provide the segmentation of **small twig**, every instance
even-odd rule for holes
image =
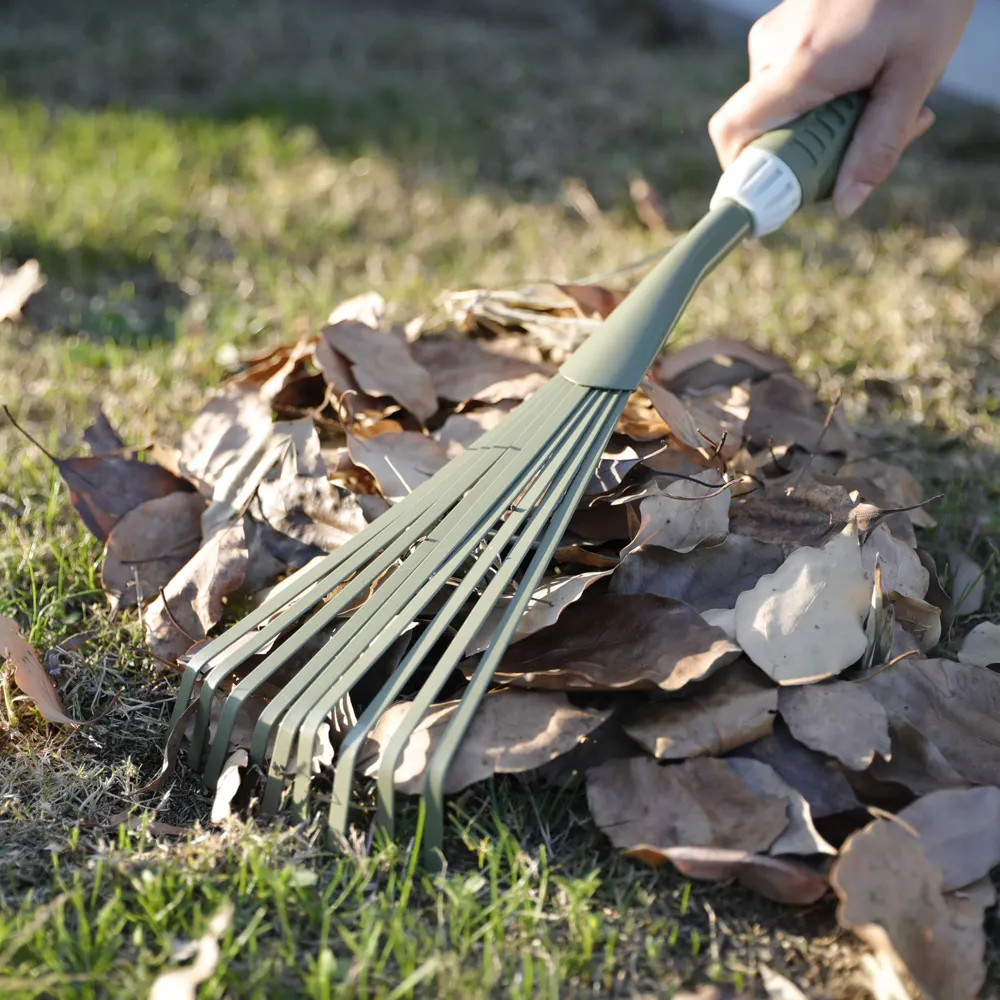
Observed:
[[[768,438],[767,446],[771,458],[779,473],[783,475],[791,471],[791,470],[783,467],[780,460],[774,450],[772,438]]]
[[[169,603],[165,596],[164,587],[159,587],[159,596],[163,603],[164,609],[167,616],[172,625],[186,638],[193,644],[201,641],[190,634],[175,618],[169,606]]]
[[[821,444],[832,423],[835,413],[841,402],[843,393],[842,388],[838,388],[836,396],[828,411],[818,438],[814,447],[808,454],[807,460],[800,471],[798,477],[792,487],[794,489],[800,485],[813,460],[818,452]]]
[[[10,422],[28,441],[34,445],[51,461],[56,465],[60,461],[51,453],[16,421],[7,405],[3,404],[2,409],[7,418]]]

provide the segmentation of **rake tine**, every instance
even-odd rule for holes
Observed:
[[[391,705],[427,655],[433,648],[467,600],[475,593],[477,585],[490,570],[494,561],[507,547],[527,518],[546,515],[537,509],[549,487],[546,481],[536,477],[528,491],[511,511],[444,606],[437,614],[388,680],[346,735],[339,749],[335,771],[328,820],[331,833],[342,833],[346,830],[350,804],[350,797],[358,755],[368,735],[382,713]],[[498,600],[517,567],[517,560],[512,557],[508,567],[511,571],[494,584],[493,591],[486,591],[479,601],[489,610],[494,602],[489,599],[492,592]],[[473,633],[469,628],[453,639],[458,645],[459,659]],[[445,681],[455,664],[437,668]],[[310,721],[306,734],[322,720],[318,713]],[[391,826],[392,815],[390,810],[382,822],[383,827]],[[332,700],[338,690],[326,694],[323,705]],[[478,617],[475,623],[476,630],[482,624]]]
[[[412,733],[426,714],[453,670],[464,654],[468,644],[479,630],[536,541],[535,526],[541,527],[549,520],[562,502],[565,486],[550,483],[543,501],[532,513],[527,524],[504,559],[504,568],[494,577],[421,687],[400,726],[392,735],[387,743],[377,777],[378,798],[377,821],[379,826],[392,831],[395,799],[394,777],[398,762]],[[561,451],[556,468],[561,468],[579,447],[593,432],[590,423],[577,429]],[[535,587],[522,579],[517,597],[526,603]],[[539,551],[532,565],[540,563],[543,571],[549,557]],[[588,448],[581,457],[592,455],[594,449]]]
[[[359,611],[335,638],[263,712],[254,736],[254,750],[263,749],[268,727],[294,696],[294,702],[282,720],[271,756],[272,761],[262,809],[276,808],[288,763],[296,744],[298,756],[292,799],[296,805],[305,799],[311,775],[310,758],[315,733],[331,705],[337,703],[378,658],[395,637],[394,622],[404,627],[418,614],[480,544],[484,532],[523,490],[523,472],[529,469],[537,478],[537,467],[544,467],[546,455],[533,447],[524,451],[531,456],[531,466],[525,463],[517,476],[504,469],[498,479],[511,481],[506,496],[497,496],[489,509],[476,513],[476,497],[470,493],[466,520],[461,524],[448,526],[457,541],[445,549],[445,542],[435,541],[427,548],[436,558],[429,581],[421,572],[420,562],[411,554],[386,586],[400,580],[400,591],[392,605],[398,609],[388,622],[383,612],[388,600]],[[484,481],[478,492],[487,496],[497,485]],[[311,732],[305,721],[314,715],[315,719]],[[316,661],[321,661],[319,670],[312,669]]]
[[[537,550],[522,579],[517,594],[506,609],[500,624],[460,700],[458,708],[450,720],[428,765],[422,802],[426,810],[422,853],[425,865],[432,871],[440,870],[442,862],[441,853],[444,835],[444,785],[453,759],[515,631],[520,617],[563,535],[628,398],[627,393],[612,401],[604,414],[602,431],[596,435],[594,445],[582,461],[577,462],[560,477],[559,494],[568,486],[555,516],[538,544]]]

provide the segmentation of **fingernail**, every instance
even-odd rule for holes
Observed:
[[[839,192],[835,200],[835,208],[840,218],[848,218],[864,203],[873,191],[873,185],[857,182],[852,182],[845,187],[843,191]]]

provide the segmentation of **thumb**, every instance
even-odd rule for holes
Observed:
[[[837,178],[833,198],[836,210],[841,217],[852,215],[868,197],[876,186],[885,181],[895,168],[905,148],[930,127],[934,120],[933,112],[922,104],[928,93],[921,80],[913,78],[894,80],[887,76],[876,87],[855,131]]]
[[[765,133],[780,126],[831,99],[835,94],[810,82],[807,74],[797,73],[787,64],[778,68],[762,71],[737,91],[709,120],[708,130],[722,167],[726,169],[748,144]]]

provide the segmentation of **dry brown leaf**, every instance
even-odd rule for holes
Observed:
[[[220,959],[219,941],[229,926],[235,911],[233,905],[227,901],[209,921],[206,934],[193,944],[193,949],[185,947],[178,950],[186,957],[194,954],[194,961],[191,965],[167,970],[159,974],[152,984],[148,1000],[196,1000],[197,987],[213,975]]]
[[[772,730],[778,703],[778,688],[755,667],[744,661],[732,664],[683,699],[655,702],[638,706],[623,723],[624,731],[657,758],[663,760],[675,760],[704,755],[720,755],[769,734]]]
[[[665,766],[646,757],[611,760],[587,772],[587,795],[593,819],[617,847],[627,851],[646,846],[662,851],[669,848],[703,846],[750,852],[766,851],[788,825],[785,800],[777,796],[753,791],[724,761],[704,756]]]
[[[208,632],[222,618],[223,598],[235,592],[243,585],[247,572],[249,558],[244,523],[241,518],[204,541],[200,549],[166,586],[161,595],[147,607],[144,618],[151,653],[161,662],[172,663],[197,641],[205,638]]]
[[[246,748],[237,748],[226,760],[216,784],[210,818],[210,824],[220,825],[231,816],[231,804],[239,789],[241,781],[240,769],[247,767],[249,758]]]
[[[432,436],[446,448],[449,459],[454,457],[499,423],[508,414],[515,404],[511,401],[493,406],[486,406],[467,409],[461,413],[454,413],[447,418],[444,423]]]
[[[411,345],[410,350],[416,361],[429,372],[438,396],[449,401],[459,403],[475,400],[496,405],[505,400],[522,400],[546,382],[552,373],[551,368],[500,353],[495,353],[468,339],[435,337],[422,338]]]
[[[437,393],[427,370],[414,359],[406,342],[392,333],[377,331],[357,321],[347,321],[323,328],[323,339],[351,362],[354,377],[359,387],[365,393],[374,397],[388,396],[395,400],[424,424],[438,409]]]
[[[870,578],[874,579],[876,557],[882,573],[882,588],[916,600],[922,600],[926,597],[930,583],[930,574],[922,563],[916,550],[894,536],[886,524],[879,524],[869,533],[862,546],[862,563]]]
[[[862,657],[868,642],[862,624],[868,610],[871,587],[862,567],[857,533],[850,530],[835,536],[821,549],[803,547],[792,553],[775,573],[762,578],[752,590],[742,593],[736,603],[736,640],[751,659],[780,684],[799,684],[815,681],[841,672]]]
[[[820,872],[801,862],[738,850],[730,850],[711,847],[688,847],[659,848],[646,845],[640,845],[624,852],[626,856],[655,866],[669,860],[687,878],[715,881],[735,878],[748,889],[776,902],[793,905],[810,905],[821,899],[828,890],[828,879]]]
[[[657,413],[668,426],[669,433],[688,447],[697,450],[705,449],[710,441],[717,442],[721,440],[723,429],[713,421],[705,421],[704,414],[698,415],[703,419],[698,419],[691,411],[689,403],[663,387],[647,380],[642,387]]]
[[[497,683],[560,690],[678,690],[691,682],[704,678],[739,656],[739,648],[728,640],[722,630],[710,626],[693,608],[681,602],[650,595],[599,595],[568,607],[554,625],[524,638],[508,649],[494,678]]]
[[[637,391],[631,394],[621,415],[616,424],[615,433],[637,442],[644,442],[663,439],[669,435],[670,429],[644,393]]]
[[[982,929],[952,917],[941,890],[941,872],[925,857],[920,841],[900,824],[878,819],[846,840],[831,873],[831,882],[839,898],[838,920],[842,926],[853,931],[877,952],[888,952],[899,960],[929,1000],[970,1000],[977,995],[985,979],[984,951],[986,939]]]
[[[887,669],[873,672],[859,681],[886,709],[892,733],[892,759],[887,763],[875,761],[872,771],[880,780],[901,782],[919,794],[962,783],[988,785],[994,784],[1000,771],[1000,678],[989,669],[940,659],[907,658]],[[932,769],[929,751],[941,758],[948,770]]]
[[[0,321],[20,319],[22,308],[31,296],[41,289],[45,283],[38,261],[30,258],[13,271],[6,266],[0,267]]]
[[[960,549],[954,548],[948,551],[950,590],[954,601],[956,617],[977,613],[982,608],[985,594],[985,573],[978,563]]]
[[[862,477],[871,481],[884,493],[884,506],[897,508],[908,507],[916,508],[906,512],[909,518],[916,527],[933,528],[937,523],[925,507],[915,507],[926,499],[924,492],[912,474],[902,466],[885,463],[878,459],[870,458],[847,462],[839,471],[839,475]],[[875,502],[880,502],[876,497],[870,497]]]
[[[252,438],[271,423],[271,409],[269,404],[257,391],[236,385],[222,387],[202,409],[181,439],[179,465],[183,475],[198,483],[203,493],[211,497],[217,482],[231,467],[234,461]]]
[[[385,499],[392,503],[399,502],[446,464],[448,460],[447,449],[432,438],[415,432],[386,433],[364,440],[348,434],[347,438],[351,459],[374,476]]]
[[[660,480],[650,483],[639,503],[640,526],[629,548],[652,546],[664,548],[680,553],[687,553],[700,546],[718,544],[728,535],[730,498],[728,491],[720,488],[723,484],[722,476],[716,470],[703,470],[698,478],[703,485],[686,480]]]
[[[884,596],[892,606],[895,620],[903,629],[914,637],[921,650],[926,653],[935,647],[940,640],[942,632],[941,613],[940,609],[926,601],[893,592],[888,590]]]
[[[672,349],[659,357],[654,367],[656,379],[676,392],[734,385],[747,379],[787,371],[788,363],[774,355],[758,351],[743,342],[724,338],[710,338],[695,342],[679,349]]]
[[[684,556],[658,547],[641,547],[627,554],[612,578],[610,588],[613,593],[628,594],[650,593],[685,601],[700,611],[711,609],[732,609],[741,593],[754,587],[763,576],[777,570],[784,560],[780,547],[731,533],[720,545],[700,547]]]
[[[975,788],[943,790],[927,794],[898,813],[899,820],[918,833],[923,852],[927,859],[940,870],[942,877],[942,891],[947,892],[964,887],[986,876],[1000,861],[1000,787],[983,786]]]
[[[112,610],[154,600],[160,591],[198,550],[201,540],[201,518],[205,508],[205,499],[198,493],[176,492],[143,503],[126,514],[113,527],[107,540],[101,574],[102,586],[110,601]]]
[[[750,492],[733,503],[730,525],[731,532],[764,542],[783,546],[788,553],[802,546],[819,547],[846,526],[856,503],[842,486],[826,486],[808,480],[789,491],[784,485],[769,482],[762,488]]]
[[[963,641],[962,645],[957,655],[959,661],[965,663],[977,666],[987,666],[1000,663],[1000,624],[989,622],[982,622],[970,631]]]
[[[111,832],[115,832],[124,824],[129,831],[141,830],[152,836],[186,836],[192,833],[192,828],[184,828],[160,822],[154,819],[156,813],[151,811],[145,814],[136,814],[130,815],[127,811],[111,815],[103,825],[103,828]]]
[[[573,749],[587,735],[608,718],[609,711],[574,708],[564,695],[547,692],[495,691],[486,695],[478,707],[445,780],[444,793],[452,794],[495,774],[524,772],[536,769]],[[448,723],[460,703],[455,701],[433,706],[409,739],[394,775],[395,789],[408,794],[423,793],[426,768]],[[382,751],[405,718],[412,703],[399,701],[382,715],[369,737],[360,757],[366,761],[365,774],[374,776],[381,761]]]
[[[28,642],[13,619],[0,615],[0,652],[4,661],[12,664],[14,669],[14,683],[36,708],[46,721],[74,726],[78,724],[64,713],[62,705],[54,686],[32,646]]]
[[[625,291],[610,289],[592,284],[557,284],[556,287],[570,297],[582,311],[585,315],[598,317],[603,319],[610,315],[625,298],[629,294]]]
[[[129,450],[123,440],[114,429],[102,408],[98,408],[95,417],[94,422],[83,431],[82,436],[84,442],[94,456],[112,453],[122,453]]]
[[[869,767],[877,753],[887,760],[891,754],[887,715],[884,708],[864,686],[850,682],[834,682],[782,688],[778,698],[778,710],[793,736],[807,747],[836,758],[850,770],[861,771]]]
[[[787,804],[788,827],[770,847],[768,853],[773,856],[826,854],[834,855],[838,852],[819,834],[814,825],[809,804],[799,792],[781,778],[771,766],[755,759],[736,756],[728,758],[726,762],[749,787],[762,794],[774,795],[784,799]]]
[[[808,451],[823,454],[847,452],[854,438],[840,410],[836,411],[828,427],[824,430],[828,410],[816,401],[815,393],[806,384],[789,374],[779,373],[754,383],[751,388],[750,411],[744,426],[744,434],[755,448],[773,448],[797,446]]]
[[[740,756],[759,760],[770,765],[784,780],[801,794],[809,804],[813,817],[818,819],[853,811],[861,806],[851,786],[836,765],[826,757],[802,745],[793,738],[780,718],[775,723],[773,731],[770,735],[739,749]]]
[[[532,594],[527,606],[519,621],[512,641],[516,642],[555,623],[564,610],[571,604],[579,600],[590,587],[609,576],[612,570],[606,569],[593,572],[586,572],[573,575],[552,577],[544,580]],[[470,656],[487,648],[497,628],[509,601],[508,597],[491,612],[483,626],[466,649],[466,655]]]

